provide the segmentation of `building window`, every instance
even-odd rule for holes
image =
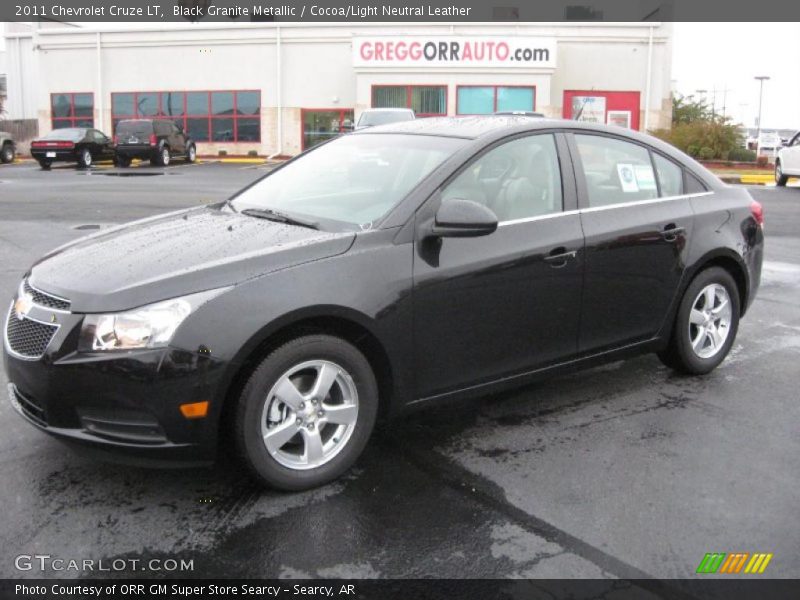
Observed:
[[[302,149],[304,150],[348,131],[352,131],[354,120],[354,109],[302,109]]]
[[[176,91],[112,93],[112,120],[115,131],[118,122],[123,119],[152,118],[170,120],[184,128],[195,142],[261,142],[261,121],[260,117],[261,91],[229,90],[219,91]]]
[[[414,86],[410,85],[394,86],[381,86],[372,86],[372,108],[412,108],[418,117],[437,116],[443,116],[447,114],[447,86]]]
[[[55,93],[51,95],[51,105],[52,127],[54,129],[76,127],[85,127],[90,128],[94,127],[94,105],[92,93]]]
[[[457,86],[457,114],[467,115],[472,114],[490,114],[500,111],[535,111],[535,86]]]

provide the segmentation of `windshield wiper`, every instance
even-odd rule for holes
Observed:
[[[248,208],[240,211],[241,213],[246,215],[278,222],[300,226],[318,230],[320,226],[318,222],[291,216],[285,213],[271,209]]]

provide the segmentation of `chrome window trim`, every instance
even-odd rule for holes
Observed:
[[[666,197],[620,203],[603,206],[556,212],[524,218],[498,222],[498,228],[506,226],[543,220],[563,216],[596,212],[619,208],[623,208],[692,198],[713,195],[714,191],[708,191],[696,193],[679,195]]]
[[[40,324],[55,328],[53,335],[45,347],[43,353],[36,357],[23,355],[18,353],[11,348],[8,338],[8,327],[12,314],[14,305],[14,301],[12,300],[8,309],[3,332],[4,346],[9,355],[10,355],[21,360],[32,361],[38,361],[44,356],[52,341],[56,336],[61,326],[60,322],[55,324],[44,322],[26,315],[24,319],[30,320]]]

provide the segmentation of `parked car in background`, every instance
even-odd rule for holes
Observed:
[[[406,108],[374,108],[364,110],[361,114],[354,129],[359,130],[369,127],[407,121],[416,119],[414,110]]]
[[[630,130],[575,121],[487,116],[425,119],[373,128],[332,139],[286,162],[227,201],[150,218],[94,234],[48,253],[25,273],[8,311],[5,335],[5,368],[12,405],[32,426],[79,446],[140,461],[211,462],[220,443],[230,442],[258,481],[286,490],[302,490],[328,482],[348,470],[362,452],[378,417],[461,397],[493,393],[551,375],[654,351],[668,367],[694,376],[709,373],[725,359],[759,287],[763,250],[762,210],[745,188],[727,186],[704,167],[664,142]]]
[[[44,136],[31,141],[31,154],[39,163],[43,169],[49,169],[54,162],[76,162],[79,168],[90,168],[97,160],[108,160],[113,158],[114,153],[112,140],[101,131],[91,128],[64,128],[53,130]]]
[[[775,165],[775,178],[777,186],[785,186],[790,177],[800,177],[800,130],[789,140],[785,147],[779,150]]]
[[[0,162],[5,163],[11,163],[15,157],[16,148],[15,143],[10,133],[2,131],[0,131]]]
[[[152,165],[168,166],[173,157],[182,157],[189,163],[193,163],[196,159],[196,144],[178,125],[168,120],[137,119],[135,120],[122,120],[117,124],[114,136],[115,160],[116,164],[121,167],[128,167],[133,159],[149,160]]]

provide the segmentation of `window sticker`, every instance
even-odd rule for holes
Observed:
[[[639,185],[638,185],[633,165],[629,163],[617,163],[617,169],[618,175],[623,192],[628,193],[634,193],[639,191]]]

